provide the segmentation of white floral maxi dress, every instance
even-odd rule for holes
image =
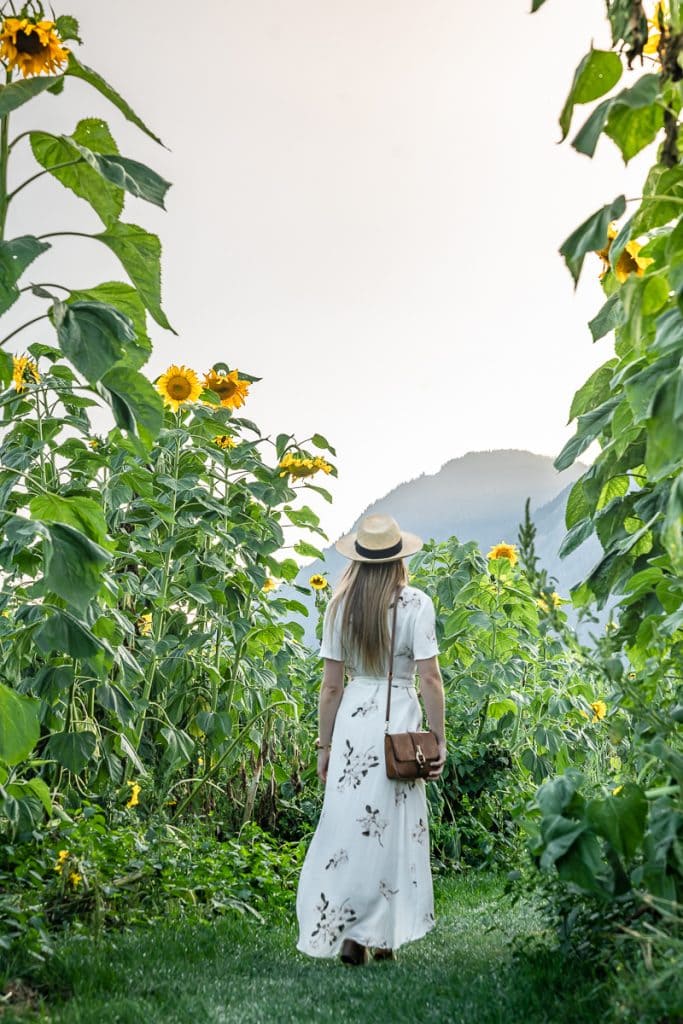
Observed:
[[[435,924],[425,779],[395,780],[386,776],[384,747],[387,677],[358,674],[357,667],[347,661],[345,668],[350,677],[342,696],[334,723],[327,779],[320,817],[300,871],[296,901],[299,935],[296,948],[313,957],[336,957],[347,937],[367,946],[395,949],[426,934]],[[389,732],[414,731],[422,728],[422,711],[414,683],[415,661],[438,654],[432,598],[414,586],[405,586],[399,596]],[[339,607],[333,631],[325,613],[320,656],[342,661],[340,627],[343,609]]]

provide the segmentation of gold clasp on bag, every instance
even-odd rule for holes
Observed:
[[[424,766],[426,762],[425,757],[423,753],[419,744],[417,744],[415,753],[417,762],[420,767]]]

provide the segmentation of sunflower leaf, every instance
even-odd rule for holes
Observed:
[[[73,40],[82,45],[82,40],[79,35],[79,23],[75,17],[68,15],[60,15],[55,20],[55,25],[58,33],[62,41]]]
[[[28,266],[42,253],[50,248],[50,244],[29,235],[6,241],[0,240],[0,314],[6,312],[19,297],[17,282]]]
[[[80,495],[74,496],[66,496],[52,493],[36,495],[32,498],[29,504],[31,518],[38,521],[66,523],[86,534],[91,539],[97,543],[104,545],[112,541],[107,542],[107,526],[100,503],[94,499]]]
[[[135,339],[135,330],[130,318],[112,306],[99,301],[81,300],[69,304],[56,300],[53,305],[53,315],[60,347],[69,360],[91,383],[100,379],[111,367],[126,355],[126,343]]]
[[[67,301],[68,305],[78,301],[92,301],[103,302],[131,319],[136,335],[127,349],[127,364],[138,368],[146,363],[151,353],[152,344],[147,332],[146,311],[144,304],[137,290],[131,285],[124,282],[112,281],[102,283],[91,288],[72,291]]]
[[[84,614],[91,599],[98,591],[102,583],[102,570],[111,560],[111,554],[76,529],[64,523],[46,523],[47,536],[44,542],[45,564],[45,586]]]
[[[160,265],[161,249],[159,238],[136,225],[118,222],[108,227],[106,231],[94,236],[110,248],[119,259],[152,316],[159,325],[176,333],[168,321],[161,307],[160,301],[161,283],[161,269]]]
[[[584,104],[600,97],[610,90],[622,75],[622,63],[620,58],[615,52],[592,49],[581,61],[576,70],[570,91],[560,116],[560,126],[562,130],[562,141],[566,138],[570,125],[575,104]]]
[[[96,385],[96,390],[109,401],[118,426],[137,434],[145,445],[149,449],[163,426],[163,400],[152,384],[145,376],[129,366],[117,365],[107,372]]]
[[[58,83],[64,76],[37,76],[13,82],[0,87],[0,118],[5,116],[44,91]]]
[[[103,95],[109,101],[130,121],[138,127],[156,142],[163,146],[163,141],[149,129],[128,104],[96,71],[80,63],[71,51],[65,74],[84,80]],[[26,81],[34,81],[32,78]]]
[[[80,143],[76,138],[72,139],[62,136],[82,157],[87,164],[107,181],[137,197],[164,208],[164,197],[170,186],[168,182],[146,165],[134,160],[114,154],[104,154]]]
[[[609,222],[620,218],[625,209],[625,197],[621,194],[612,203],[601,208],[584,221],[562,244],[559,251],[564,257],[568,268],[573,277],[576,289],[585,255],[591,251],[596,251],[607,244]]]
[[[85,145],[96,145],[99,152],[109,155],[118,154],[118,149],[105,122],[94,119],[87,119],[79,123],[72,137],[63,136],[59,137],[49,133],[36,131],[30,133],[30,142],[33,154],[38,163],[53,175],[60,183],[90,204],[106,226],[116,222],[123,211],[124,201],[123,189],[109,180],[84,157]]]

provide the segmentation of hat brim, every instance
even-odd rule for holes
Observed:
[[[353,532],[342,537],[335,542],[335,548],[342,555],[352,560],[376,564],[392,561],[397,561],[415,553],[423,547],[423,540],[417,535],[408,531],[401,531],[402,548],[399,554],[381,558],[362,556],[355,550],[355,542],[358,532]]]

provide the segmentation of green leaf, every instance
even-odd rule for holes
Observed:
[[[620,857],[629,860],[639,848],[643,838],[647,813],[648,803],[640,786],[631,782],[625,782],[619,795],[612,795],[604,799],[592,799],[586,805],[585,814],[595,831],[609,842]]]
[[[26,759],[37,742],[40,734],[39,708],[41,703],[36,699],[17,693],[4,684],[0,682],[0,760],[8,764],[16,764]]]
[[[516,714],[518,708],[514,701],[509,698],[491,700],[488,705],[487,714],[494,719],[499,719],[505,714],[509,712]]]
[[[299,554],[306,557],[312,557],[320,559],[324,558],[323,552],[309,543],[302,540],[294,544],[294,551]]]
[[[3,117],[62,80],[63,76],[36,76],[0,86],[0,117]]]
[[[583,58],[575,72],[573,83],[559,119],[563,141],[569,130],[574,105],[589,102],[605,94],[617,83],[622,73],[622,65],[620,57],[615,52],[591,49],[589,53]]]
[[[87,147],[74,142],[74,147],[90,167],[112,184],[136,197],[147,201],[164,208],[164,197],[170,186],[168,182],[145,164],[122,156],[106,156],[94,152]]]
[[[121,112],[125,118],[134,124],[155,141],[162,145],[161,139],[150,130],[120,95],[94,70],[80,63],[72,52],[70,51],[68,65],[64,74],[84,80],[99,92]]]
[[[544,817],[541,822],[541,833],[545,844],[540,859],[540,869],[547,869],[560,857],[567,852],[580,834],[586,830],[585,822],[565,818],[557,813],[548,817]]]
[[[82,301],[91,301],[100,302],[117,310],[131,321],[136,335],[126,347],[125,358],[127,364],[137,369],[148,361],[152,348],[152,344],[147,332],[146,309],[138,292],[133,286],[124,282],[113,281],[102,283],[92,288],[72,291],[67,301],[67,305]]]
[[[594,153],[599,137],[612,110],[619,106],[635,109],[649,106],[655,103],[659,92],[659,76],[654,74],[645,74],[630,88],[624,89],[615,96],[608,99],[598,105],[572,141],[572,145],[579,152],[592,157]]]
[[[102,583],[102,569],[112,560],[109,552],[69,525],[61,523],[46,524],[48,536],[44,542],[45,564],[45,583],[47,588],[84,613],[91,599],[98,591]]]
[[[54,758],[60,764],[69,770],[77,774],[82,771],[91,759],[97,744],[97,736],[92,730],[73,732],[60,732],[52,734],[48,740],[45,747],[46,753]]]
[[[615,368],[618,364],[618,358],[612,358],[597,368],[573,396],[569,417],[569,421],[597,407],[611,395],[612,383]]]
[[[24,785],[36,795],[43,805],[45,810],[48,815],[52,814],[53,807],[49,789],[46,783],[40,777],[34,777],[24,781]]]
[[[659,388],[653,404],[652,415],[647,421],[647,436],[645,462],[648,479],[654,483],[680,470],[683,447],[683,419],[675,420],[675,413],[677,394],[677,379],[673,375]]]
[[[620,104],[612,106],[603,132],[614,141],[620,149],[625,165],[635,155],[653,141],[663,124],[663,111],[660,105],[654,103],[644,107],[632,107]]]
[[[316,433],[311,438],[311,443],[316,447],[330,451],[332,455],[336,456],[336,451],[322,434]]]
[[[103,544],[107,543],[107,526],[101,504],[94,499],[82,496],[66,496],[53,493],[36,495],[30,500],[29,507],[31,517],[36,521],[66,523],[85,534],[97,543]]]
[[[122,365],[114,367],[106,373],[96,385],[98,392],[104,396],[111,406],[118,426],[140,436],[148,450],[162,429],[164,413],[163,400],[150,381],[143,375],[129,367]]]
[[[113,307],[97,301],[75,301],[69,304],[55,300],[53,307],[55,324],[60,347],[69,360],[91,383],[100,379],[111,367],[125,356],[126,344],[136,337],[131,319]]]
[[[568,268],[573,277],[576,289],[584,258],[587,253],[605,248],[608,241],[608,230],[610,222],[619,218],[625,210],[625,195],[620,195],[611,204],[604,206],[589,217],[563,242],[559,250],[564,257]]]
[[[68,610],[57,610],[43,623],[34,632],[32,638],[35,645],[43,654],[48,655],[54,652],[76,659],[87,659],[95,656],[103,649],[103,645],[86,625],[78,620]]]
[[[6,241],[0,239],[0,314],[6,312],[13,304],[20,295],[17,285],[18,280],[30,264],[42,253],[50,248],[50,244],[32,236],[22,236],[15,239]]]
[[[606,895],[605,878],[606,869],[602,860],[600,846],[596,836],[590,832],[582,832],[566,852],[555,861],[559,877],[564,881],[571,882],[588,892]]]
[[[33,154],[38,163],[52,174],[60,183],[90,204],[107,227],[117,221],[122,212],[124,204],[124,191],[105,179],[97,167],[84,159],[86,139],[102,153],[115,154],[119,152],[105,122],[95,119],[87,119],[78,123],[72,138],[65,136],[58,137],[49,133],[36,131],[30,133],[30,142]]]
[[[665,168],[657,163],[650,171],[643,189],[643,197],[640,205],[633,218],[633,235],[637,237],[653,229],[680,217],[683,197],[683,167]]]
[[[588,324],[594,342],[625,322],[626,316],[619,292],[615,292],[607,300],[593,319]]]
[[[553,463],[554,467],[559,471],[572,465],[576,459],[602,432],[610,421],[615,407],[622,401],[622,396],[618,394],[613,396],[595,409],[578,417],[576,433],[565,445]]]
[[[662,526],[661,537],[662,543],[670,556],[674,570],[679,576],[683,576],[683,473],[679,473],[672,484],[667,505],[665,519]]]
[[[106,231],[94,236],[104,243],[119,259],[152,316],[159,325],[176,333],[168,321],[161,307],[161,269],[160,265],[161,245],[158,237],[135,225],[118,222],[109,227]]]
[[[74,40],[80,44],[83,44],[79,34],[79,23],[75,17],[68,15],[60,15],[55,20],[55,25],[58,33],[62,41]]]

